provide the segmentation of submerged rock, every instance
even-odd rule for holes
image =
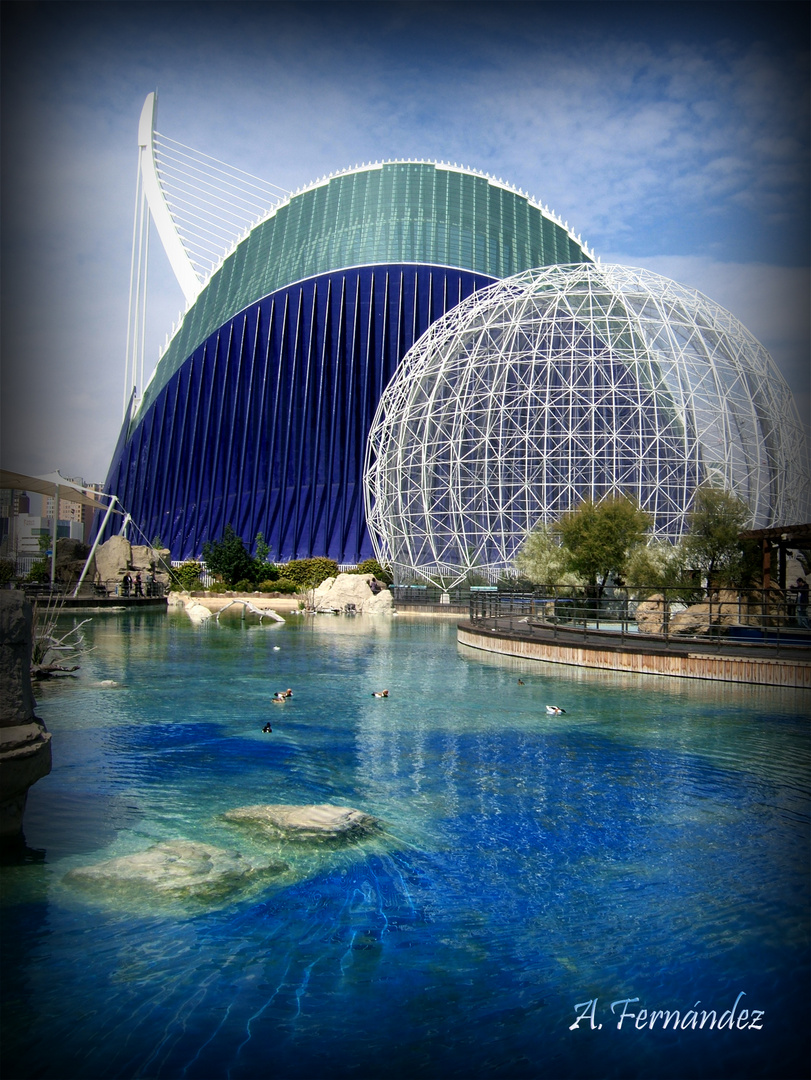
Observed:
[[[285,804],[262,804],[233,809],[224,814],[225,819],[234,823],[244,825],[267,836],[302,841],[352,840],[359,839],[377,830],[378,822],[374,817],[356,809],[328,804],[291,805]]]
[[[66,882],[85,888],[157,894],[175,898],[189,897],[210,899],[227,894],[261,875],[282,872],[288,868],[283,863],[255,866],[238,852],[221,849],[207,844],[183,840],[173,840],[160,843],[143,852],[107,860],[97,864],[72,870],[65,877]]]

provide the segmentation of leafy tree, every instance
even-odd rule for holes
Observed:
[[[670,598],[689,603],[697,601],[696,587],[698,583],[694,571],[690,569],[685,544],[675,545],[665,541],[638,546],[630,554],[623,577],[627,586],[635,592],[637,599],[645,599],[654,593],[671,589]],[[679,590],[674,594],[673,589]]]
[[[757,573],[756,545],[743,543],[739,535],[748,525],[751,519],[751,512],[747,504],[728,491],[704,484],[696,493],[692,511],[689,517],[689,532],[685,542],[686,553],[692,565],[702,573],[709,585],[743,585]]]
[[[611,574],[623,575],[630,553],[644,542],[645,534],[653,520],[632,498],[622,495],[605,498],[596,504],[591,500],[584,501],[578,508],[563,515],[551,531],[561,539],[564,567],[584,580],[588,589],[600,597]]]
[[[203,558],[207,567],[212,573],[220,575],[225,584],[231,589],[237,581],[248,578],[253,580],[254,568],[254,561],[246,549],[242,539],[230,525],[226,525],[221,541],[205,542],[203,546]]]
[[[529,535],[516,556],[515,565],[520,575],[534,583],[552,585],[573,585],[580,584],[579,579],[566,571],[564,553],[550,526],[546,524],[540,524]]]
[[[245,589],[245,581],[251,589],[259,582],[277,579],[278,571],[274,565],[266,561],[269,552],[269,548],[261,532],[257,534],[254,544],[256,556],[251,556],[242,539],[228,524],[220,541],[203,543],[203,557],[207,567],[211,572],[220,575],[228,588],[233,588],[238,584]]]

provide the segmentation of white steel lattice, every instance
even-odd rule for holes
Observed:
[[[541,522],[551,522],[583,501],[627,492],[654,516],[653,538],[677,540],[683,535],[696,488],[705,481],[729,489],[749,504],[753,528],[809,520],[809,482],[805,437],[791,392],[762,345],[732,315],[701,294],[648,271],[618,266],[580,264],[532,270],[506,279],[468,298],[431,327],[407,354],[380,401],[367,443],[365,481],[367,520],[379,561],[427,577],[460,578],[469,570],[508,569],[529,532]]]

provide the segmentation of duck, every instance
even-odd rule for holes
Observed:
[[[372,696],[376,698],[388,698],[389,694],[388,688],[384,690],[376,692],[372,692]]]
[[[567,711],[560,707],[552,705],[546,705],[546,712],[550,715],[558,715],[563,714]]]

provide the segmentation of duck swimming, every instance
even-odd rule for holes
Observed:
[[[547,714],[552,715],[558,715],[563,714],[567,711],[565,709],[552,705],[546,705],[546,710]]]

